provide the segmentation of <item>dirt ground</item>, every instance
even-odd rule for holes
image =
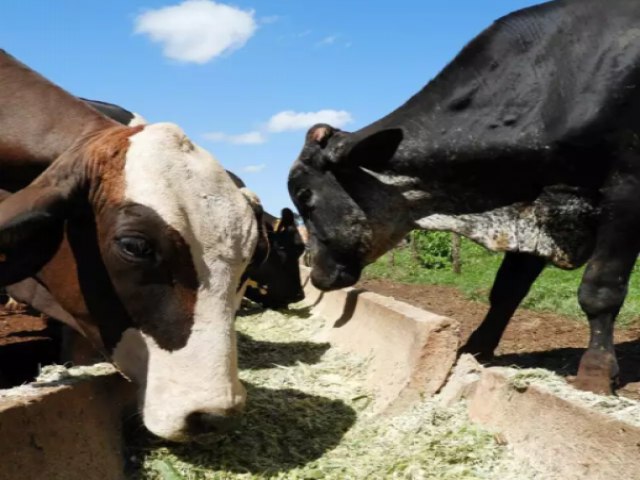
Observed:
[[[25,312],[16,313],[8,312],[0,304],[0,347],[9,344],[26,342],[43,338],[46,334],[45,330],[47,326],[46,320],[42,317],[38,315],[31,315]]]
[[[45,318],[32,311],[8,312],[0,304],[0,388],[5,388],[29,381],[37,375],[40,366],[54,363],[59,356],[60,340],[57,325],[49,324]]]
[[[588,323],[550,313],[542,313],[519,309],[508,326],[496,353],[493,365],[513,365],[521,367],[544,367],[570,378],[576,374],[579,359],[588,340]],[[384,280],[363,280],[357,285],[380,294],[390,296],[433,312],[456,319],[461,323],[462,342],[464,343],[473,330],[478,326],[488,309],[487,305],[467,299],[453,287],[430,285],[402,284]],[[618,328],[615,333],[616,349],[621,369],[619,394],[631,398],[640,399],[640,324],[624,329]]]

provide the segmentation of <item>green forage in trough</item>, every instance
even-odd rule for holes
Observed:
[[[531,385],[550,391],[560,397],[593,410],[609,415],[619,420],[635,425],[640,426],[640,402],[623,397],[598,395],[593,393],[572,388],[563,378],[548,370],[540,368],[530,369],[509,369],[509,383],[516,391],[524,391]]]
[[[179,474],[172,465],[165,461],[157,460],[151,463],[151,467],[160,475],[163,480],[184,480],[184,477]]]
[[[324,323],[302,306],[295,306],[291,311],[259,311],[253,314],[241,313],[237,320],[241,377],[248,390],[248,403],[240,428],[228,435],[208,438],[202,445],[173,445],[152,440],[140,434],[132,440],[131,454],[142,461],[132,478],[162,480],[171,478],[198,479],[394,479],[534,479],[530,469],[513,461],[504,445],[498,444],[493,435],[469,424],[463,403],[447,410],[439,407],[435,400],[426,400],[399,415],[372,415],[373,393],[367,390],[368,359],[356,357],[312,340]],[[166,477],[170,465],[176,477]]]

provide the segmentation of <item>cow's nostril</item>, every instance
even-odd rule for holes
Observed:
[[[241,415],[223,415],[206,412],[192,412],[187,418],[187,424],[190,434],[194,436],[211,433],[225,433],[239,427]]]

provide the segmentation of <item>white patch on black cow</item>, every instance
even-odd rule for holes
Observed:
[[[236,342],[234,326],[235,309],[242,292],[237,291],[240,278],[251,257],[257,238],[257,225],[251,207],[217,161],[206,151],[193,144],[178,127],[172,124],[153,124],[132,137],[125,164],[125,200],[149,207],[182,236],[190,248],[199,283],[192,329],[186,345],[178,350],[168,351],[161,348],[153,337],[136,330],[128,329],[114,351],[114,361],[125,373],[146,386],[144,396],[144,420],[147,427],[158,436],[179,441],[185,439],[185,417],[194,412],[221,414],[240,409],[245,400],[245,390],[238,380]],[[146,372],[136,367],[140,361],[140,344],[147,349]]]
[[[480,213],[454,215],[434,214],[419,219],[415,222],[419,227],[428,230],[443,230],[458,233],[475,241],[491,250],[530,253],[546,258],[557,266],[563,268],[575,268],[581,266],[588,258],[593,248],[595,225],[597,210],[589,199],[574,192],[548,188],[532,203],[519,203]]]
[[[420,228],[427,230],[454,232],[471,239],[493,251],[531,253],[547,259],[559,267],[569,269],[581,266],[588,258],[592,250],[595,236],[595,223],[598,212],[595,202],[579,189],[566,186],[552,186],[546,188],[533,203],[521,202],[483,212],[453,215],[437,213],[421,217],[416,214],[415,224]],[[415,211],[429,210],[430,201],[436,202],[434,194],[426,190],[424,185],[415,177],[387,172],[383,173],[362,169],[386,185],[396,187]],[[446,197],[446,193],[435,187],[439,197]]]

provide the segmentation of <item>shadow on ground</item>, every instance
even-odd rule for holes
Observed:
[[[144,478],[140,466],[145,457],[163,459],[175,456],[179,460],[189,463],[196,470],[206,470],[210,475],[219,472],[250,473],[266,477],[302,466],[318,458],[338,445],[344,435],[356,420],[356,412],[341,401],[308,394],[294,389],[267,389],[248,384],[248,403],[240,428],[231,434],[210,439],[206,445],[177,445],[156,441],[140,429],[129,426],[127,458],[137,460],[130,468],[129,478]]]
[[[520,368],[543,368],[553,371],[562,376],[572,376],[576,375],[580,359],[585,350],[578,348],[558,348],[544,351],[507,354],[495,357],[486,364],[493,366],[514,366]],[[616,352],[620,368],[619,387],[623,387],[629,383],[640,382],[640,340],[621,342],[616,345]]]
[[[276,365],[283,366],[290,366],[295,365],[299,362],[307,364],[314,364],[319,362],[322,356],[330,347],[329,343],[295,342],[273,342],[260,340],[256,340],[245,334],[237,332],[238,342],[239,368],[243,370],[250,370],[272,368]]]
[[[45,327],[32,330],[18,331],[10,331],[0,337],[0,388],[9,388],[33,381],[38,374],[42,366],[51,364],[60,363],[60,351],[62,343],[62,331],[61,326],[58,322],[52,321],[47,323]],[[25,314],[6,314],[0,315],[7,323],[15,319],[11,317],[26,318]],[[33,325],[27,323],[31,328]]]
[[[298,319],[306,319],[312,317],[312,306],[300,306],[300,307],[278,310],[278,312],[287,317],[294,317]]]

